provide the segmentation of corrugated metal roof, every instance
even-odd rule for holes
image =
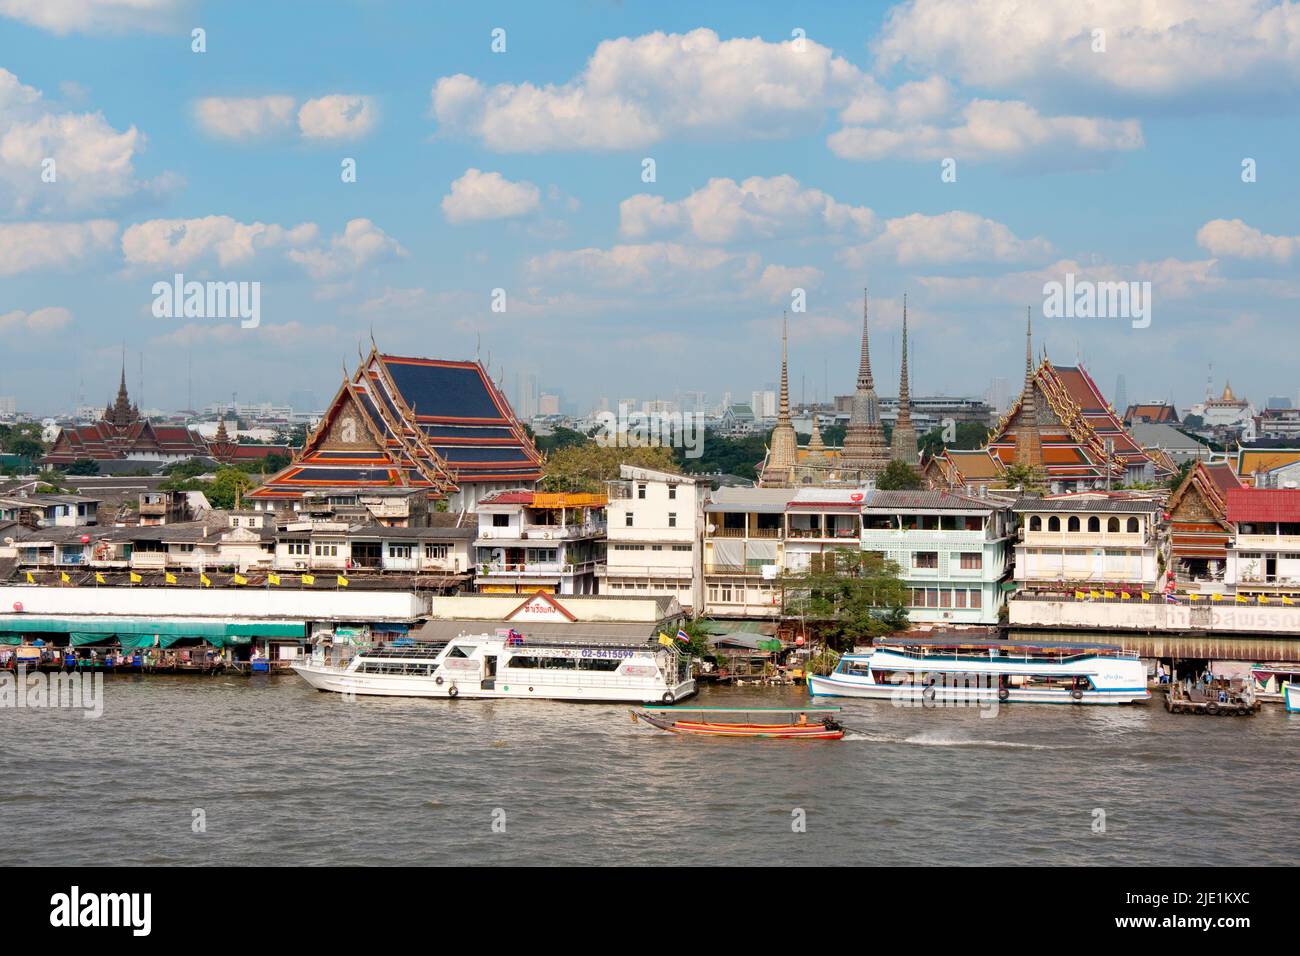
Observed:
[[[1128,513],[1151,513],[1159,511],[1161,507],[1159,503],[1151,499],[1117,498],[1105,498],[1082,495],[1073,495],[1068,497],[1046,498],[1023,497],[1017,500],[1012,508],[1016,513],[1058,511],[1063,512],[1085,512],[1090,511]]]
[[[1300,489],[1274,489],[1234,488],[1227,492],[1227,517],[1230,522],[1300,522]]]
[[[901,509],[964,511],[996,511],[1006,506],[1003,502],[940,491],[879,490],[870,493],[864,511],[871,512],[889,511],[895,512]]]

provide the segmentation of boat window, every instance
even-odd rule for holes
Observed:
[[[456,646],[451,649],[447,656],[452,657],[469,658],[476,649],[476,646]]]
[[[588,658],[579,660],[579,669],[604,672],[609,672],[616,671],[622,662],[620,659],[602,658]]]

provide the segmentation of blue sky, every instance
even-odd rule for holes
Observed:
[[[808,311],[791,314],[791,372],[797,399],[850,390],[864,286],[871,287],[874,364],[882,393],[895,390],[902,294],[908,293],[915,393],[980,394],[996,375],[1015,383],[1022,367],[1025,306],[1054,361],[1083,361],[1108,393],[1123,373],[1130,399],[1200,399],[1209,365],[1259,405],[1271,394],[1295,396],[1300,213],[1295,171],[1300,54],[1300,7],[1288,1],[1038,2],[933,0],[825,5],[624,3],[437,5],[379,0],[259,3],[168,0],[0,0],[0,342],[0,392],[35,414],[108,399],[125,342],[133,391],[143,352],[146,407],[183,407],[192,364],[194,399],[283,400],[306,389],[325,401],[371,331],[385,351],[455,358],[484,354],[509,390],[524,370],[581,407],[599,397],[671,397],[678,389],[742,395],[776,378],[781,312],[803,288]],[[261,326],[246,330],[230,319],[153,317],[151,285],[179,271],[191,280],[261,282]],[[1043,285],[1069,274],[1093,281],[1151,282],[1152,323],[1043,316]],[[192,28],[205,29],[207,53],[191,52]],[[340,182],[343,159],[356,159],[357,182]],[[493,289],[506,290],[506,312],[491,311]],[[1242,182],[1242,159],[1256,161],[1256,182]],[[58,177],[42,183],[42,160],[53,157]],[[505,29],[505,52],[492,52],[493,29]],[[643,159],[655,160],[655,182],[642,181]],[[940,178],[946,158],[955,160],[956,182]]]

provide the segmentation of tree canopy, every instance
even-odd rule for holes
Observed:
[[[563,447],[548,458],[540,484],[541,490],[549,492],[584,492],[597,493],[605,491],[605,482],[619,478],[620,465],[627,464],[656,470],[678,472],[671,449],[660,447],[639,447],[629,448],[599,445],[593,441]]]
[[[910,602],[910,589],[901,579],[899,566],[879,553],[837,549],[822,555],[815,555],[808,571],[781,576],[784,616],[801,618],[809,629],[830,646],[846,649],[875,637],[902,629],[908,625],[907,608]]]

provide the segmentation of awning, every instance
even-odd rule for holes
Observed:
[[[305,623],[282,621],[260,622],[230,622],[207,620],[159,620],[108,618],[77,619],[41,617],[22,615],[5,615],[0,621],[0,638],[6,643],[20,643],[4,636],[40,633],[97,634],[94,640],[146,634],[152,643],[153,637],[178,639],[188,637],[208,639],[215,638],[229,644],[248,644],[251,637],[277,637],[306,638]]]

